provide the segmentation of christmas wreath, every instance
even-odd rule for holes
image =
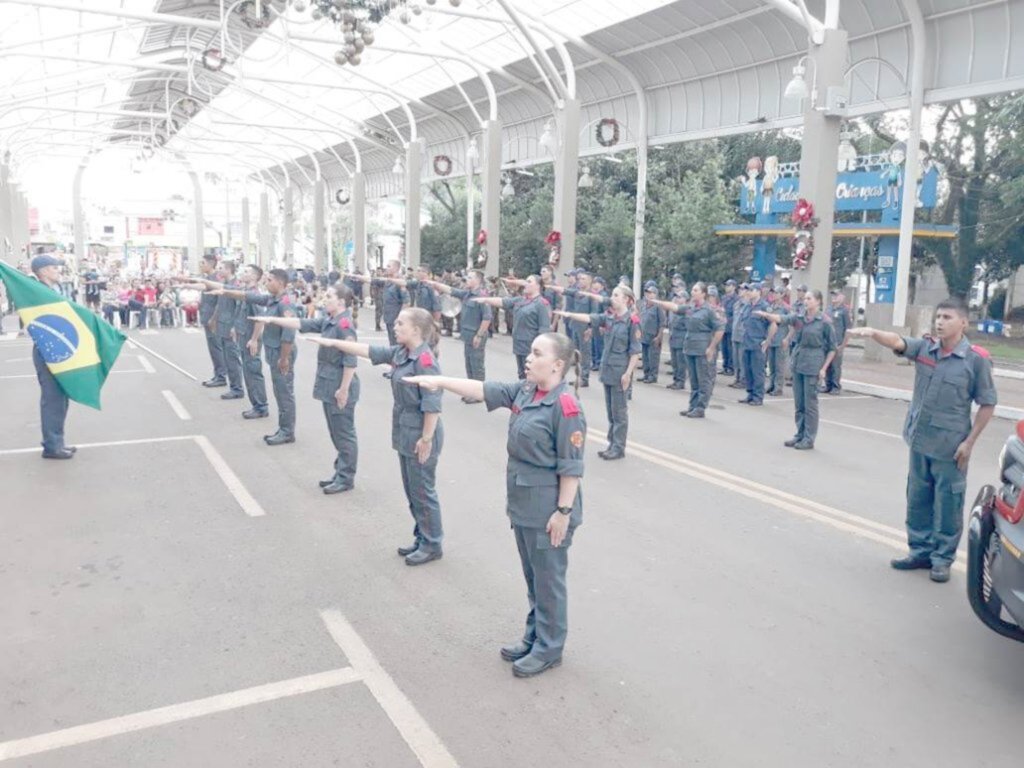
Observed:
[[[338,189],[335,195],[335,199],[337,203],[341,205],[345,205],[350,202],[351,197],[347,190],[343,189]]]
[[[819,219],[815,217],[815,209],[813,204],[805,199],[799,198],[789,219],[796,230],[790,240],[793,259],[792,269],[797,270],[806,269],[814,252],[814,242],[813,231],[819,223]]]
[[[433,158],[433,167],[436,174],[443,177],[450,175],[452,168],[452,162],[449,156],[441,154],[443,155],[438,155]]]
[[[218,72],[222,70],[226,64],[226,60],[222,52],[215,48],[210,48],[203,52],[201,60],[203,67],[209,71]]]
[[[603,118],[597,124],[595,131],[595,136],[597,143],[604,147],[609,147],[617,145],[620,140],[620,127],[618,121],[614,118]],[[611,135],[607,136],[606,129],[611,128]]]
[[[270,25],[270,4],[268,0],[264,0],[257,6],[256,0],[244,0],[241,5],[237,8],[237,12],[241,18],[246,27],[250,29],[263,29]]]
[[[548,246],[559,247],[561,242],[561,232],[552,230],[546,237],[545,242]]]
[[[550,246],[549,265],[556,268],[560,261],[561,251],[561,245],[562,237],[560,232],[554,230],[549,233],[545,239],[545,244]]]

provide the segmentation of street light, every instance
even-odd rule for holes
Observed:
[[[503,181],[504,183],[500,193],[502,198],[505,199],[515,196],[515,190],[513,184],[512,186],[511,174],[503,174]]]
[[[470,142],[466,151],[466,157],[471,166],[474,166],[479,163],[480,155],[476,139],[474,136],[470,141]]]
[[[399,155],[395,160],[392,170],[393,175],[400,177],[404,175],[405,171],[402,161],[401,157]]]
[[[807,60],[807,56],[803,56],[792,70],[793,74],[792,78],[788,83],[784,92],[784,98],[802,101],[809,96],[809,91],[807,83],[805,79],[806,69],[803,63]]]
[[[546,121],[543,132],[538,141],[539,147],[544,151],[550,154],[553,154],[555,145],[555,139],[553,129],[553,121],[550,119]]]
[[[578,189],[592,189],[594,186],[594,181],[591,175],[589,166],[583,166],[582,173],[578,181]]]

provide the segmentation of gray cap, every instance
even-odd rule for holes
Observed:
[[[809,290],[807,285],[805,284],[801,284],[795,289],[799,292],[806,292]]]
[[[41,269],[52,266],[63,266],[63,262],[54,256],[49,254],[42,254],[33,258],[30,265],[32,271],[38,273]]]
[[[729,285],[736,286],[738,282],[734,279],[730,278],[725,281],[725,285]]]
[[[719,291],[715,285],[709,285],[706,290],[707,296],[712,297],[719,297]]]

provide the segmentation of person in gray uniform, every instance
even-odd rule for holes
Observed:
[[[542,283],[541,295],[548,303],[551,310],[560,308],[560,299],[559,295],[552,286],[556,284],[557,280],[553,267],[547,264],[541,267],[540,271],[541,285]],[[557,331],[558,317],[552,315],[551,322],[551,331]]]
[[[428,266],[421,264],[415,268],[415,279],[407,282],[406,287],[411,299],[412,306],[424,309],[432,316],[435,322],[439,323],[441,316],[441,307],[438,295],[434,288],[433,275]]]
[[[416,566],[440,559],[443,555],[443,531],[441,511],[436,489],[436,470],[444,439],[441,421],[441,394],[406,384],[405,379],[412,376],[441,374],[441,370],[430,348],[438,342],[436,325],[429,313],[420,308],[408,308],[401,311],[395,320],[395,333],[398,344],[391,346],[368,345],[352,341],[319,337],[307,337],[310,341],[335,348],[346,354],[369,359],[374,365],[389,364],[394,367],[391,383],[394,402],[392,416],[392,447],[398,453],[404,490],[414,522],[412,545],[397,548],[398,554],[404,557],[407,565]]]
[[[899,570],[930,569],[931,580],[942,583],[948,581],[962,531],[967,472],[973,447],[994,414],[997,398],[989,352],[983,348],[972,345],[965,335],[968,319],[968,308],[960,298],[948,298],[937,305],[934,322],[935,336],[909,338],[870,328],[851,328],[849,336],[870,338],[915,364],[915,385],[903,432],[904,439],[910,448],[906,525],[910,555],[890,562],[892,567]],[[972,402],[980,405],[972,425]]]
[[[275,317],[292,318],[296,316],[295,305],[287,294],[288,282],[288,273],[281,269],[272,269],[267,280],[268,294],[247,294],[246,301],[264,307],[263,315],[249,317],[256,323],[264,326],[262,337],[268,366],[270,370],[274,395],[278,410],[278,431],[264,437],[264,441],[272,446],[295,442],[296,408],[294,394],[294,364],[297,354],[294,329],[265,324],[263,320]]]
[[[410,296],[404,286],[406,282],[401,276],[401,263],[397,260],[390,260],[387,265],[384,276],[376,278],[353,273],[346,273],[344,278],[365,282],[370,282],[372,287],[379,287],[381,294],[382,316],[387,333],[389,344],[393,346],[397,343],[394,328],[394,324],[401,310],[410,305]],[[387,372],[385,376],[391,375]]]
[[[229,391],[221,395],[221,399],[226,400],[240,399],[244,397],[242,365],[237,328],[238,319],[241,314],[241,306],[239,301],[226,293],[222,293],[218,296],[215,317],[215,331],[220,340],[229,386]],[[220,263],[219,278],[226,288],[236,291],[239,286],[235,279],[236,267],[233,261],[225,260]]]
[[[533,340],[540,334],[549,330],[551,323],[551,312],[547,301],[540,295],[542,286],[538,275],[530,275],[523,283],[523,295],[519,297],[473,297],[470,301],[487,304],[494,308],[502,308],[513,313],[513,352],[515,356],[520,380],[525,378],[525,360],[530,351]],[[514,285],[517,281],[509,280],[508,284]]]
[[[469,270],[466,279],[466,288],[460,289],[435,281],[430,284],[441,293],[447,293],[462,301],[459,326],[460,337],[464,344],[464,355],[467,378],[480,381],[485,380],[485,350],[493,317],[492,306],[472,301],[473,298],[487,295],[484,285],[485,276],[482,270]],[[469,404],[482,402],[482,400],[463,397],[463,402]]]
[[[747,389],[747,377],[744,369],[743,350],[742,340],[743,336],[743,326],[746,316],[750,310],[750,288],[748,284],[744,283],[738,287],[738,297],[733,304],[732,323],[733,365],[735,376],[734,382],[728,385],[732,388]]]
[[[204,329],[209,353],[214,371],[213,376],[208,380],[201,383],[206,387],[221,387],[227,385],[227,370],[225,364],[222,342],[222,338],[216,333],[215,317],[219,299],[205,290],[201,295],[199,309],[199,321]],[[217,256],[206,254],[200,263],[201,281],[212,280],[216,275]]]
[[[667,385],[667,389],[680,390],[685,389],[687,380],[688,367],[684,350],[686,335],[686,318],[684,314],[671,313],[668,320],[669,334],[669,344],[672,366],[673,382]],[[676,286],[668,301],[675,305],[686,305],[690,300],[689,294],[680,286]]]
[[[577,386],[584,387],[589,387],[589,376],[592,368],[593,356],[593,349],[592,340],[594,331],[589,322],[573,322],[570,327],[572,337],[581,355],[581,378]],[[581,270],[577,273],[576,286],[572,294],[567,289],[566,293],[574,296],[574,313],[588,315],[601,311],[599,302],[592,296],[593,276],[588,272]]]
[[[348,491],[353,489],[358,460],[358,444],[354,417],[360,390],[356,369],[358,362],[356,356],[329,346],[321,346],[318,352],[313,397],[322,403],[329,434],[337,452],[332,476],[318,484],[326,496]],[[324,339],[337,339],[356,342],[357,336],[351,310],[355,293],[343,283],[339,282],[327,288],[325,294],[324,315],[314,318],[263,318],[265,324],[303,333],[320,333]]]
[[[561,664],[568,629],[567,618],[567,582],[568,552],[576,530],[582,522],[582,494],[580,485],[584,470],[584,447],[588,428],[577,395],[571,391],[565,380],[568,370],[579,367],[580,355],[566,335],[548,332],[534,339],[526,364],[527,379],[513,383],[485,382],[436,376],[413,376],[405,381],[431,391],[442,389],[473,399],[483,398],[489,411],[504,407],[511,411],[507,441],[508,461],[506,473],[507,511],[514,532],[527,589],[529,608],[522,640],[501,647],[500,657],[511,663],[515,677],[532,677]]]
[[[643,383],[656,383],[660,369],[660,363],[662,339],[662,332],[667,324],[665,313],[660,305],[658,298],[659,293],[657,285],[654,281],[648,281],[644,287],[644,296],[639,309],[642,355],[642,364],[643,376],[639,381]]]
[[[749,286],[748,302],[742,310],[738,310],[742,318],[741,329],[743,368],[747,383],[746,396],[738,402],[754,406],[763,406],[765,379],[766,352],[777,330],[777,326],[763,316],[769,308],[762,296],[763,286],[759,282]]]
[[[831,292],[831,308],[829,312],[835,334],[836,344],[836,353],[828,370],[824,387],[825,392],[831,394],[841,394],[841,384],[843,356],[846,344],[847,331],[853,326],[852,318],[843,291],[838,289]]]
[[[708,304],[705,283],[697,282],[691,287],[691,303],[686,305],[663,301],[656,302],[659,307],[684,317],[686,321],[686,329],[684,351],[691,382],[691,392],[688,409],[679,414],[691,418],[704,418],[711,397],[713,373],[719,345],[724,335],[724,323],[716,309]]]
[[[597,455],[606,460],[617,460],[624,457],[628,430],[628,414],[627,393],[631,386],[633,373],[640,361],[641,352],[639,318],[634,312],[635,298],[630,288],[619,285],[613,291],[611,297],[611,312],[588,315],[593,328],[605,330],[605,348],[599,374],[601,382],[604,386],[606,409],[609,423],[608,438],[609,447]],[[559,315],[570,320],[581,321],[588,316],[577,313],[559,312]]]
[[[835,353],[835,341],[832,327],[823,316],[821,310],[822,294],[818,291],[807,292],[804,302],[804,312],[800,315],[792,314],[784,315],[755,309],[755,314],[780,326],[792,326],[794,333],[794,343],[792,361],[796,433],[785,445],[800,450],[809,450],[814,448],[819,422],[818,383],[824,380],[826,370]]]
[[[780,396],[784,394],[785,369],[784,360],[785,356],[784,335],[780,327],[769,343],[767,355],[768,378],[765,395]],[[789,313],[788,308],[782,300],[781,292],[776,290],[773,285],[768,291],[767,296],[768,310],[773,316],[786,317]]]

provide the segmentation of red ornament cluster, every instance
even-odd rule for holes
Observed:
[[[545,239],[545,244],[550,247],[549,261],[549,265],[553,267],[557,267],[560,261],[561,251],[561,245],[562,237],[560,231],[552,230]]]
[[[814,251],[814,242],[813,231],[819,223],[819,219],[815,217],[815,209],[813,204],[805,199],[799,198],[789,219],[795,230],[790,242],[792,250],[793,261],[792,268],[796,270],[806,269]]]

